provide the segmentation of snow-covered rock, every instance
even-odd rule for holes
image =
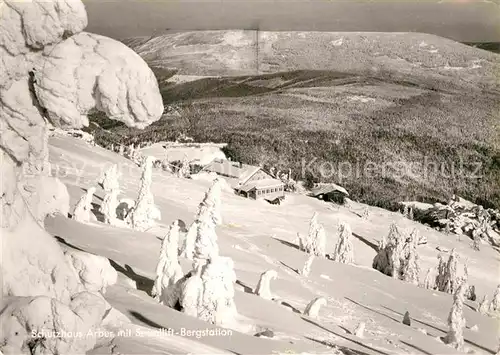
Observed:
[[[163,103],[154,74],[139,55],[120,42],[100,35],[82,32],[60,43],[45,50],[43,65],[37,70],[35,90],[41,105],[46,109],[51,121],[61,126],[80,127],[88,125],[87,114],[96,107],[112,119],[120,121],[131,127],[143,128],[160,117],[163,112]]]
[[[95,331],[99,325],[106,310],[106,305],[102,298],[87,292],[82,292],[73,296],[71,301],[68,305],[46,296],[28,297],[6,297],[1,300],[0,325],[2,332],[0,336],[1,350],[4,354],[84,354],[95,345],[96,341]]]
[[[105,302],[98,296],[83,291],[84,287],[54,238],[48,234],[38,222],[45,214],[60,210],[63,214],[67,212],[65,191],[59,183],[30,183],[40,177],[48,175],[44,168],[48,153],[48,117],[52,123],[70,128],[79,128],[89,123],[86,114],[94,108],[105,112],[110,118],[122,121],[130,126],[143,127],[160,118],[163,110],[162,101],[154,75],[136,53],[116,41],[87,33],[78,34],[88,25],[84,4],[78,0],[44,0],[18,1],[5,0],[0,2],[0,158],[1,164],[0,207],[2,258],[0,269],[3,287],[1,314],[2,329],[0,349],[3,353],[30,353],[30,347],[39,346],[34,353],[84,353],[95,345],[93,337],[65,337],[32,341],[31,329],[61,330],[86,332],[99,325],[106,309]],[[22,196],[26,191],[30,198]]]
[[[107,287],[116,284],[118,276],[116,270],[111,265],[108,259],[103,257],[68,247],[62,246],[66,258],[75,271],[79,279],[87,290],[91,292],[98,292],[105,293]]]
[[[27,179],[21,191],[21,192],[26,200],[31,212],[39,223],[43,223],[45,217],[59,213],[67,218],[70,208],[70,197],[66,187],[59,179],[53,177],[41,175],[31,179]]]

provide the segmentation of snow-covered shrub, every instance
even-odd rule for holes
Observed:
[[[73,211],[72,218],[79,222],[86,223],[84,222],[89,222],[91,217],[92,203],[93,196],[95,192],[96,188],[91,186],[84,195],[80,198],[75,207]]]
[[[464,298],[466,287],[466,282],[462,282],[456,288],[453,298],[453,304],[448,317],[448,324],[449,328],[448,333],[444,340],[445,343],[450,345],[454,347],[455,349],[460,350],[462,349],[464,344],[463,333],[466,323],[463,313],[463,308]]]
[[[455,251],[455,249],[452,249],[449,255],[448,260],[445,260],[442,254],[438,255],[439,262],[435,284],[438,291],[454,294],[458,286],[459,280],[457,273],[458,256]]]
[[[310,254],[304,265],[302,270],[301,273],[303,276],[308,277],[310,273],[312,263],[315,258],[315,256],[314,254]]]
[[[379,250],[373,261],[372,267],[389,276],[396,278],[400,278],[402,256],[404,257],[403,253],[404,249],[405,238],[398,228],[396,224],[392,224],[387,239],[383,238],[379,246]]]
[[[64,246],[62,246],[63,252],[69,263],[73,268],[80,281],[81,281],[86,290],[93,292],[98,292],[105,293],[107,287],[116,284],[118,276],[116,270],[111,265],[107,258]]]
[[[350,227],[347,223],[341,222],[339,226],[339,238],[335,247],[333,257],[332,259],[337,262],[349,264],[354,263],[353,247],[352,240],[352,235]]]
[[[491,302],[490,303],[489,310],[492,312],[500,312],[500,285],[498,285],[493,296],[493,298]]]
[[[363,338],[364,336],[365,324],[364,322],[360,322],[356,327],[353,333],[356,336],[360,338]]]
[[[153,288],[151,293],[155,300],[170,307],[174,307],[179,298],[179,287],[178,282],[183,276],[182,269],[178,260],[178,249],[179,229],[177,220],[172,223],[172,224],[162,242],[159,258],[156,269],[156,276]]]
[[[161,220],[161,214],[158,208],[154,203],[154,197],[151,191],[153,162],[154,158],[149,156],[144,159],[143,169],[141,177],[139,193],[133,210],[130,215],[130,223],[133,229],[140,231],[145,231],[156,225],[155,220]]]
[[[277,272],[274,270],[268,270],[261,274],[261,275],[255,290],[255,294],[265,299],[271,300],[274,298],[271,292],[270,287],[270,281],[276,279],[277,277]]]
[[[310,221],[308,234],[306,238],[299,237],[300,244],[299,246],[300,250],[313,254],[317,256],[325,257],[326,241],[325,231],[322,225],[318,223],[318,214],[319,213],[315,212],[312,217]]]
[[[317,318],[318,316],[319,311],[321,307],[326,305],[327,303],[326,299],[322,297],[318,297],[314,299],[313,299],[306,307],[303,314],[313,318]]]
[[[236,280],[233,261],[229,258],[219,256],[209,260],[205,265],[204,260],[200,260],[195,266],[191,276],[181,284],[180,301],[181,311],[187,314],[201,319],[210,323],[225,326],[231,324],[234,320],[237,314],[237,310],[234,301],[234,284]]]
[[[119,190],[119,178],[118,165],[114,164],[106,170],[104,172],[100,178],[99,177],[98,183],[103,189],[106,192],[110,192],[114,190]]]
[[[402,264],[402,269],[401,274],[404,281],[417,285],[419,284],[420,267],[419,266],[419,257],[417,251],[418,236],[412,232],[406,246],[406,254]]]
[[[133,199],[127,198],[123,198],[119,200],[119,203],[117,207],[117,215],[118,219],[126,221],[130,219],[127,217],[129,217],[135,206],[135,202]]]

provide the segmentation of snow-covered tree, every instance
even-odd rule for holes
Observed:
[[[194,244],[194,249],[193,260],[200,259],[206,259],[206,260],[217,257],[219,254],[219,250],[217,242],[217,235],[215,230],[215,226],[214,222],[210,208],[204,206],[197,218],[196,223],[197,223],[196,236]]]
[[[145,231],[154,226],[155,224],[155,220],[161,219],[161,212],[154,203],[154,197],[151,191],[153,162],[154,158],[149,156],[145,158],[141,177],[139,194],[135,204],[134,210],[130,213],[130,222],[133,229],[140,231]]]
[[[480,247],[481,241],[480,236],[477,234],[473,233],[473,237],[472,248],[477,251],[480,251]]]
[[[335,247],[333,257],[332,259],[337,262],[348,264],[354,263],[354,257],[352,239],[352,235],[350,227],[347,223],[341,222],[339,226],[339,238]]]
[[[120,144],[118,154],[122,156],[124,156],[125,152],[125,149],[124,145]]]
[[[181,178],[188,178],[190,175],[190,163],[186,154],[185,154],[182,160],[177,172],[177,176]]]
[[[461,282],[456,288],[453,298],[453,304],[450,312],[448,318],[448,324],[449,328],[447,336],[445,338],[445,343],[450,345],[454,347],[455,349],[460,350],[462,349],[464,344],[463,333],[466,323],[463,313],[464,298],[466,287],[466,282]]]
[[[190,226],[187,233],[186,234],[182,247],[180,251],[180,255],[187,258],[187,259],[192,260],[194,255],[194,248],[198,230],[198,222],[194,221]]]
[[[321,307],[326,305],[327,304],[327,300],[325,298],[321,297],[316,297],[318,298],[313,299],[306,307],[303,314],[312,318],[317,318],[318,316],[319,311]]]
[[[104,223],[111,224],[109,225],[115,226],[119,224],[117,216],[118,201],[118,197],[119,189],[113,189],[105,195],[99,211],[103,214],[104,219]]]
[[[104,190],[106,192],[110,192],[113,190],[119,190],[119,178],[118,165],[114,164],[106,170],[105,170],[103,174],[100,178],[98,182]]]
[[[424,288],[433,290],[434,289],[436,288],[435,282],[436,280],[436,269],[434,268],[429,268],[426,275],[423,286]]]
[[[459,280],[457,273],[458,256],[454,249],[452,249],[449,255],[448,260],[445,261],[443,255],[441,254],[438,255],[439,260],[438,271],[435,282],[437,290],[443,292],[450,293],[454,293],[458,286]]]
[[[180,293],[178,282],[183,276],[182,269],[178,260],[178,249],[179,229],[178,222],[176,219],[172,224],[162,242],[159,258],[156,269],[156,276],[153,288],[151,293],[155,300],[170,307],[174,307],[179,298],[179,291]]]
[[[401,263],[404,258],[404,247],[405,239],[396,224],[392,224],[387,239],[383,238],[379,246],[379,250],[373,261],[372,267],[389,276],[396,278],[400,278],[401,274]]]
[[[195,219],[196,225],[196,235],[194,243],[194,250],[193,259],[209,259],[218,256],[219,252],[215,227],[222,223],[221,210],[221,186],[222,182],[220,179],[216,179],[210,189],[206,193],[198,208],[197,214]]]
[[[484,295],[482,301],[479,303],[477,311],[481,314],[486,315],[488,314],[489,308],[489,303],[488,299],[486,295]]]
[[[258,283],[255,290],[255,294],[265,299],[271,300],[274,298],[271,292],[270,287],[270,281],[276,279],[277,277],[277,272],[274,270],[268,270],[261,274],[261,275]]]
[[[365,324],[364,322],[360,322],[355,329],[353,333],[354,333],[354,335],[360,338],[363,338],[364,336]]]
[[[315,257],[315,255],[314,254],[310,254],[304,265],[302,270],[301,273],[303,276],[308,277],[310,273],[312,263]]]
[[[493,296],[493,298],[490,304],[489,310],[492,312],[500,312],[500,285],[498,285]]]
[[[224,326],[232,323],[237,315],[237,310],[234,301],[234,284],[236,280],[236,276],[234,272],[234,263],[230,258],[217,256],[204,264],[205,260],[200,260],[200,262],[195,264],[195,268],[193,273],[182,286],[180,298],[180,303],[182,311],[187,314],[201,319],[210,323]]]
[[[326,238],[325,231],[322,225],[318,223],[318,213],[315,211],[310,221],[308,234],[306,238],[302,238],[299,234],[299,246],[300,250],[313,254],[317,256],[323,257],[325,256],[326,242]]]
[[[417,248],[418,236],[413,233],[410,235],[410,239],[407,243],[407,251],[404,259],[402,264],[402,279],[407,282],[417,285],[419,284],[419,276],[420,272],[419,261],[419,257],[417,252]]]
[[[72,218],[80,222],[84,223],[90,221],[90,216],[92,208],[92,199],[96,189],[95,187],[90,187],[84,195],[80,198],[75,207],[73,211]]]
[[[217,225],[222,225],[221,206],[222,182],[220,178],[214,180],[212,185],[206,193],[203,199],[198,208],[197,216],[200,216],[204,211],[207,207],[210,211],[210,214],[214,224]]]

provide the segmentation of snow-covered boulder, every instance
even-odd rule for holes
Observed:
[[[60,126],[80,127],[88,125],[87,114],[96,107],[110,118],[122,122],[131,127],[144,128],[163,114],[163,105],[156,78],[153,73],[139,55],[120,42],[100,35],[82,32],[56,45],[46,49],[43,64],[37,71],[35,88],[38,99],[47,112],[51,120]]]
[[[68,261],[75,271],[86,290],[93,292],[98,292],[105,293],[107,287],[116,284],[118,276],[116,270],[111,265],[107,258],[64,246],[61,246]]]
[[[39,223],[43,223],[46,216],[60,214],[67,217],[70,209],[70,197],[66,187],[59,179],[52,177],[43,175],[32,179],[27,179],[21,191],[31,211]]]
[[[101,322],[105,307],[102,298],[88,293],[79,293],[85,289],[55,240],[35,221],[52,209],[35,214],[30,212],[30,199],[25,199],[21,190],[28,180],[47,175],[43,168],[48,156],[48,121],[65,128],[79,128],[89,123],[86,114],[92,109],[104,111],[110,118],[125,122],[128,126],[143,127],[160,118],[163,110],[162,101],[154,75],[139,56],[119,42],[96,35],[80,33],[88,23],[84,4],[78,0],[37,0],[25,1],[3,0],[0,4],[0,156],[1,165],[0,207],[2,258],[0,269],[3,286],[2,303],[11,295],[12,304],[1,307],[2,335],[0,350],[4,353],[30,353],[30,347],[37,346],[26,336],[32,329],[51,328],[88,331]],[[38,340],[42,345],[34,353],[84,353],[93,347],[92,337],[81,340],[70,337]],[[37,194],[43,202],[40,184],[32,184],[31,194]],[[47,191],[50,200],[55,191]]]
[[[96,344],[96,331],[106,311],[106,305],[104,300],[96,295],[86,292],[82,292],[73,296],[71,302],[67,305],[49,297],[44,296],[30,297],[5,297],[0,302],[1,309],[0,316],[0,327],[2,331],[0,337],[1,351],[5,354],[84,354]]]

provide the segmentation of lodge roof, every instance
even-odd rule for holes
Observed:
[[[349,194],[346,189],[341,186],[337,185],[333,183],[327,183],[325,184],[321,184],[311,189],[311,193],[313,196],[317,196],[323,194],[333,193],[338,192],[343,194],[347,196],[349,196]]]
[[[247,183],[243,185],[238,187],[238,191],[239,190],[246,192],[250,191],[254,189],[261,190],[259,189],[271,188],[275,187],[282,186],[284,185],[282,181],[276,179],[270,178],[268,179],[263,179],[250,181]]]
[[[217,173],[217,174],[236,179],[243,184],[247,180],[258,171],[262,168],[245,164],[223,159],[215,159],[205,167],[204,170]]]

